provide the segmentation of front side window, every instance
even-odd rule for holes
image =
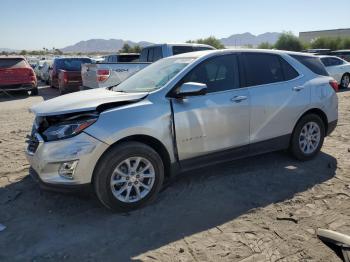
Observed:
[[[277,55],[265,54],[261,53],[247,53],[243,55],[243,62],[245,70],[246,86],[251,86],[268,84],[278,82],[280,82],[284,80],[282,65],[280,61],[280,57]]]
[[[234,89],[239,87],[238,68],[237,55],[225,55],[212,58],[200,64],[196,67],[187,75],[184,78],[181,82],[183,83],[190,82],[194,82],[206,84],[208,89],[207,90],[208,93]]]

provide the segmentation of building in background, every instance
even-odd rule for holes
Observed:
[[[324,30],[316,31],[300,32],[299,35],[300,40],[304,42],[308,43],[320,37],[350,37],[350,28],[345,28],[347,29],[342,29]]]

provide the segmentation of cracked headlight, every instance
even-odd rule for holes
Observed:
[[[46,141],[53,141],[68,138],[76,135],[80,133],[85,129],[90,126],[97,121],[97,117],[92,119],[82,120],[74,122],[70,122],[62,123],[55,125],[51,126],[44,131],[42,135]]]

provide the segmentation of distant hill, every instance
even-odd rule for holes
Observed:
[[[7,48],[0,48],[0,52],[18,52],[18,50]]]
[[[125,43],[129,44],[131,46],[140,45],[142,48],[153,43],[145,41],[136,42],[120,39],[89,39],[91,40],[81,41],[77,43],[60,49],[65,53],[75,53],[82,52],[80,53],[99,52],[116,52],[120,50]],[[227,47],[236,47],[251,45],[255,47],[263,42],[267,42],[271,44],[275,44],[281,34],[277,32],[269,32],[262,34],[258,35],[254,35],[248,32],[241,34],[235,34],[230,36],[226,38],[218,39]],[[19,52],[18,50],[14,50],[9,48],[0,48],[0,52],[4,51],[9,52]]]
[[[244,46],[249,45],[256,46],[264,42],[267,42],[271,44],[275,44],[281,34],[282,33],[274,32],[269,32],[262,34],[258,35],[254,35],[248,32],[246,33],[240,34],[236,34],[229,36],[230,37],[220,39],[221,42],[226,46],[232,46],[230,47],[237,46]]]
[[[137,42],[127,41],[120,39],[108,39],[110,40],[102,39],[89,39],[91,40],[81,41],[73,45],[59,49],[65,53],[80,52],[84,53],[93,52],[116,52],[121,49],[124,44],[126,43],[130,45],[131,46],[139,45],[142,47],[153,44],[145,41]]]

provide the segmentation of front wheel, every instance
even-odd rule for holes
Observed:
[[[164,166],[162,160],[156,151],[144,144],[137,142],[128,142],[116,146],[106,153],[99,162],[94,175],[94,185],[95,191],[100,201],[107,207],[116,211],[128,211],[136,209],[145,205],[154,199],[161,188],[164,178]]]
[[[303,161],[311,159],[316,156],[322,147],[325,135],[325,128],[324,124],[322,120],[318,115],[314,114],[308,114],[301,118],[297,124],[293,133],[290,148],[292,155],[296,158]]]

